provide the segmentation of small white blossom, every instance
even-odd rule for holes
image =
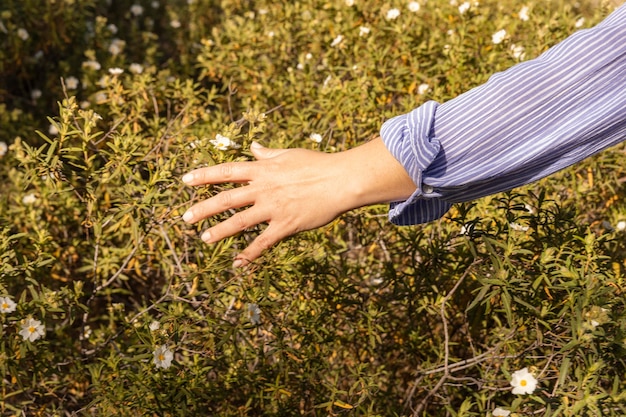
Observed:
[[[419,95],[422,95],[426,93],[430,90],[430,86],[428,84],[424,83],[418,86],[417,91]]]
[[[311,53],[307,53],[305,56],[305,59],[308,60],[312,59],[313,55]]]
[[[37,197],[34,193],[30,193],[23,196],[22,201],[23,204],[30,205],[36,202],[37,201]]]
[[[529,7],[527,6],[523,6],[518,15],[521,21],[528,21],[529,19]]]
[[[465,2],[460,5],[459,5],[458,9],[460,14],[463,14],[467,12],[470,8],[471,7],[469,2]]]
[[[17,36],[24,41],[26,41],[28,38],[29,40],[29,34],[27,30],[23,28],[19,28],[17,31]]]
[[[23,338],[24,340],[28,340],[33,342],[45,335],[45,328],[40,321],[35,319],[29,318],[22,326],[19,333]]]
[[[160,329],[160,324],[158,321],[154,320],[149,324],[149,328],[152,332],[156,331]]]
[[[112,75],[115,76],[122,74],[124,71],[123,69],[116,67],[114,68],[109,68],[108,72]]]
[[[515,231],[522,231],[524,232],[529,230],[529,227],[527,226],[522,225],[513,222],[509,224],[509,226],[510,228]]]
[[[511,412],[505,409],[498,407],[493,410],[492,415],[494,417],[507,417],[509,416]]]
[[[111,23],[112,24],[107,25],[107,29],[114,35],[117,34],[118,30],[117,26],[115,24]]]
[[[8,146],[5,141],[0,141],[0,157],[1,157],[5,156],[8,151]]]
[[[35,100],[39,99],[42,95],[42,91],[38,89],[33,89],[31,92],[31,97],[34,101]]]
[[[414,12],[418,12],[420,9],[420,4],[416,1],[411,1],[408,5],[408,7],[409,11]]]
[[[126,44],[127,43],[123,40],[116,38],[112,40],[110,45],[109,46],[108,50],[111,55],[116,56],[120,54],[123,50]]]
[[[337,46],[342,42],[344,38],[343,35],[340,34],[332,41],[330,46],[333,47]]]
[[[310,140],[316,143],[321,143],[321,142],[323,138],[321,134],[317,133],[311,133],[309,137]]]
[[[258,305],[253,303],[247,305],[247,312],[248,318],[251,324],[255,325],[259,325],[261,322],[260,317],[261,311]]]
[[[155,9],[158,9],[160,7],[160,3],[157,1],[152,1],[151,3],[151,7]]]
[[[173,353],[166,345],[162,345],[157,347],[153,353],[153,362],[157,368],[162,367],[160,368],[166,369],[170,367],[173,359]]]
[[[135,74],[140,74],[142,73],[144,69],[142,65],[137,63],[131,63],[129,67],[129,71]]]
[[[108,98],[107,94],[104,92],[99,92],[94,95],[94,99],[97,104],[101,104],[105,102]]]
[[[75,77],[74,76],[70,76],[65,79],[65,85],[68,90],[73,90],[77,89],[79,84],[79,80]]]
[[[359,36],[365,36],[369,34],[370,32],[370,28],[365,26],[360,26],[359,31]]]
[[[273,38],[275,36],[275,32],[273,31],[269,31],[268,33],[267,31],[267,35],[269,38]]]
[[[355,0],[345,0],[345,2],[346,6],[350,7],[354,5],[355,4]]]
[[[218,150],[228,150],[229,148],[236,149],[240,147],[229,138],[220,134],[216,134],[216,135],[215,139],[211,140],[210,139],[210,143],[214,145]]]
[[[82,66],[85,68],[91,69],[97,71],[101,69],[101,64],[97,61],[93,60],[89,60],[84,62],[83,61]]]
[[[48,129],[48,133],[52,136],[54,136],[58,135],[59,131],[56,125],[54,124],[50,124]]]
[[[582,27],[584,25],[585,21],[584,17],[582,17],[578,19],[575,24],[575,27],[578,28]]]
[[[527,368],[523,368],[523,369],[516,371],[512,374],[512,378],[510,384],[513,388],[512,393],[517,395],[528,394],[533,393],[537,386],[538,381],[536,379],[528,370]]]
[[[524,59],[525,55],[525,49],[524,47],[519,45],[511,44],[510,49],[514,58],[520,61]]]
[[[626,230],[626,221],[622,221],[624,220],[617,222],[616,228],[617,230],[622,231]]]
[[[170,25],[171,27],[176,29],[181,27],[181,23],[178,19],[174,19],[170,21]]]
[[[396,8],[391,8],[393,9],[388,10],[386,14],[386,19],[389,20],[393,20],[397,19],[400,15],[400,10]]]
[[[14,301],[7,297],[0,297],[0,312],[3,313],[10,313],[16,310],[16,304]]]
[[[506,30],[502,29],[493,34],[492,37],[492,42],[495,44],[499,44],[505,40],[507,34]]]
[[[92,333],[92,330],[89,325],[85,325],[84,329],[79,336],[79,339],[82,340],[87,340],[91,337]]]
[[[134,16],[139,16],[143,14],[144,10],[142,6],[137,4],[135,4],[131,6],[130,11]]]

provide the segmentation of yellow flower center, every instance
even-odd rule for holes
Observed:
[[[34,333],[36,330],[35,328],[31,326],[31,327],[28,328],[28,330],[30,333]]]
[[[3,303],[1,307],[3,308],[1,309],[8,309],[8,305],[5,301],[5,303]]]
[[[163,354],[159,354],[158,358],[160,362],[161,361],[164,361],[165,359],[164,355]]]
[[[527,385],[527,381],[524,379],[523,378],[520,382],[520,385],[523,387]]]

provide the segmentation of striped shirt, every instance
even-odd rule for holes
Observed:
[[[399,225],[423,223],[438,219],[448,211],[453,203],[469,201],[488,195],[509,190],[545,177],[626,139],[626,5],[622,5],[596,27],[578,31],[535,59],[518,64],[505,71],[492,75],[486,83],[442,104],[431,100],[407,114],[392,118],[383,124],[380,134],[388,149],[407,171],[418,187],[412,196],[405,201],[391,203],[389,219]]]

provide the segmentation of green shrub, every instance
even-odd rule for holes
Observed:
[[[383,206],[355,210],[323,228],[286,240],[247,269],[232,269],[232,257],[255,235],[256,229],[208,247],[198,239],[200,231],[229,212],[191,228],[179,219],[190,204],[233,185],[189,189],[178,178],[195,167],[251,158],[247,147],[253,139],[275,147],[301,146],[330,151],[352,147],[375,136],[383,121],[432,99],[443,102],[485,81],[491,74],[537,55],[578,28],[598,22],[611,9],[588,4],[495,2],[466,5],[430,0],[411,12],[409,2],[343,1],[254,2],[233,0],[150,2],[53,1],[9,2],[0,7],[0,141],[9,147],[0,158],[0,178],[6,186],[0,198],[0,349],[2,415],[408,415],[483,416],[500,406],[520,415],[624,415],[626,318],[623,293],[626,157],[621,146],[542,181],[512,192],[457,206],[444,219],[424,226],[397,228],[388,225]],[[526,367],[537,377],[538,387],[530,396],[511,393],[512,373]],[[503,28],[508,36],[494,45],[492,35]],[[519,19],[522,6],[529,6],[529,20]],[[219,135],[237,146],[219,146]],[[394,7],[401,13],[394,20],[387,17]]]

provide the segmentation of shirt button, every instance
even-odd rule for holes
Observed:
[[[422,190],[424,194],[429,194],[433,192],[434,190],[435,189],[431,186],[423,183]]]

